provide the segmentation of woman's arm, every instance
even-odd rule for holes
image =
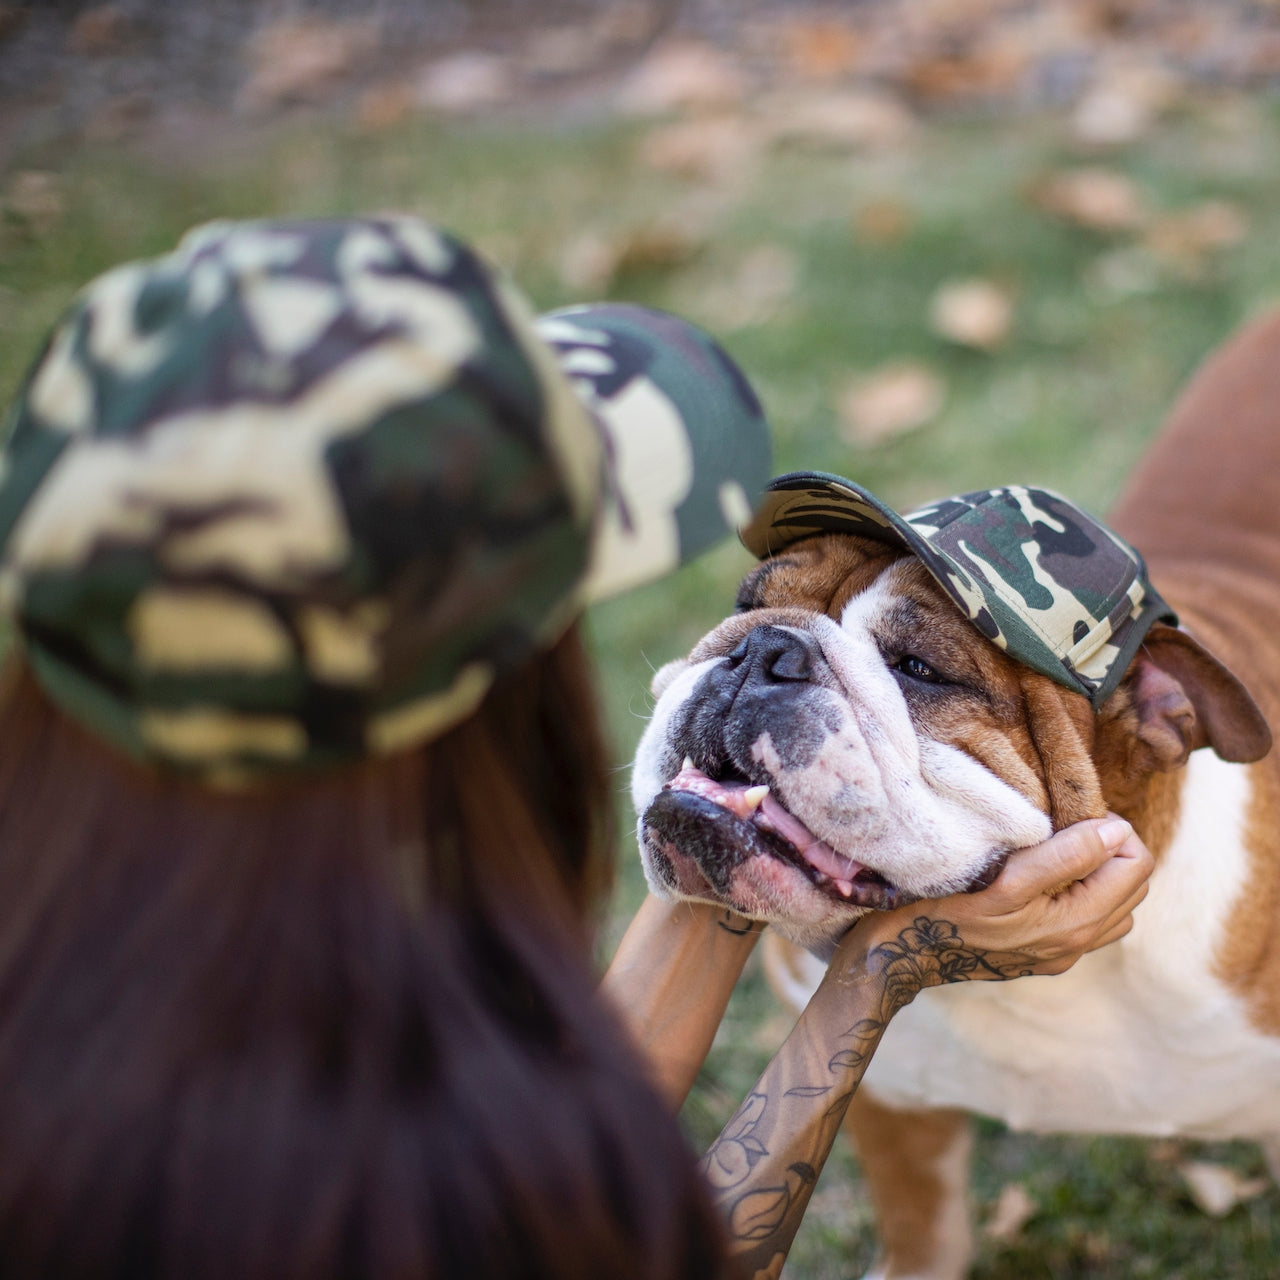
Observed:
[[[708,1052],[738,977],[764,926],[740,916],[725,907],[701,903],[665,901],[649,896],[627,929],[601,985],[647,1065],[649,1075],[673,1111],[680,1109]]]
[[[1038,847],[1014,855],[992,886],[980,893],[927,902],[861,920],[837,946],[824,979],[790,1035],[703,1160],[704,1172],[727,1222],[731,1246],[756,1278],[777,1278],[850,1101],[890,1019],[923,988],[961,980],[996,979],[1064,972],[1081,954],[1122,937],[1131,928],[1131,912],[1144,895],[1153,859],[1126,823],[1116,819],[1078,824]]]

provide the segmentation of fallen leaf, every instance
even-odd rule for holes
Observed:
[[[1240,209],[1227,201],[1209,199],[1185,211],[1167,215],[1154,221],[1146,231],[1143,242],[1149,250],[1163,260],[1193,271],[1201,266],[1206,256],[1240,243],[1248,234],[1248,223]]]
[[[887,94],[851,91],[777,93],[759,105],[759,116],[767,136],[776,143],[795,144],[843,150],[888,149],[902,145],[912,133],[915,125],[914,117],[900,102]]]
[[[352,73],[357,66],[377,50],[380,30],[372,20],[343,20],[301,17],[272,22],[256,30],[244,44],[250,71],[238,97],[242,107],[261,109],[296,102],[320,100]]]
[[[1159,116],[1175,102],[1180,92],[1180,85],[1168,71],[1149,65],[1130,65],[1110,68],[1082,97],[1072,113],[1070,127],[1075,140],[1087,146],[1118,146],[1135,142],[1146,134]]]
[[[1007,340],[1011,330],[1014,311],[1012,299],[1007,291],[990,281],[981,278],[946,282],[935,293],[929,306],[929,324],[935,333],[959,345],[986,351],[995,350]]]
[[[616,269],[617,253],[613,243],[599,231],[587,230],[579,233],[568,240],[559,254],[558,273],[563,285],[574,294],[593,294],[603,291],[611,281]]]
[[[1002,1188],[996,1203],[983,1229],[983,1234],[986,1238],[1001,1242],[1013,1241],[1020,1235],[1023,1227],[1037,1212],[1039,1207],[1021,1183],[1009,1183]]]
[[[736,176],[752,162],[758,150],[756,135],[737,114],[696,118],[677,122],[656,129],[642,140],[639,151],[641,161],[654,169],[686,178],[721,179]]]
[[[703,239],[685,228],[674,224],[656,223],[629,231],[618,240],[615,275],[631,271],[664,270],[684,265],[703,248]]]
[[[532,37],[522,59],[527,70],[539,75],[558,76],[579,73],[590,69],[603,52],[604,41],[596,28],[586,26],[565,26],[537,32]]]
[[[1254,1198],[1268,1190],[1271,1184],[1267,1178],[1245,1178],[1231,1167],[1209,1162],[1187,1161],[1177,1166],[1187,1184],[1192,1200],[1201,1211],[1214,1218],[1223,1217],[1239,1204]]]
[[[1147,215],[1141,191],[1129,177],[1114,170],[1096,166],[1086,166],[1053,174],[1037,182],[1029,192],[1033,203],[1044,211],[1086,229],[1104,233],[1113,233],[1132,230],[1142,225]]]
[[[127,46],[132,25],[127,14],[118,6],[111,4],[102,4],[82,11],[72,23],[68,33],[68,44],[72,51],[83,56],[101,56],[120,52]]]
[[[945,386],[941,379],[924,364],[913,361],[901,361],[885,365],[850,384],[838,397],[837,409],[842,425],[842,434],[848,442],[859,445],[875,445],[922,426],[938,415],[945,401]]]
[[[27,225],[28,229],[38,234],[44,233],[60,220],[65,211],[65,201],[59,176],[51,172],[39,170],[19,170],[11,176],[5,195],[4,204],[6,210]]]
[[[747,77],[738,62],[728,53],[711,44],[687,40],[667,40],[658,44],[624,82],[618,97],[618,105],[625,112],[636,115],[657,115],[679,110],[717,109],[740,104],[747,91]]]
[[[588,229],[569,242],[561,253],[558,265],[560,278],[565,285],[576,292],[601,292],[618,277],[630,272],[671,270],[686,263],[703,248],[704,240],[686,227],[662,222],[627,229],[612,236]]]
[[[1010,42],[975,40],[967,50],[926,54],[912,61],[901,74],[902,85],[911,95],[926,100],[939,100],[1005,96],[1015,91],[1028,70],[1030,59],[1028,51]]]
[[[853,231],[855,239],[879,246],[886,246],[898,243],[907,235],[913,221],[912,209],[900,200],[886,198],[869,201],[856,210],[853,216]]]
[[[857,66],[866,43],[866,37],[850,23],[834,19],[801,19],[786,23],[780,30],[787,66],[792,73],[807,79],[822,80],[831,79],[850,72]]]
[[[364,131],[372,133],[382,132],[401,123],[413,114],[417,101],[413,87],[405,83],[393,82],[372,86],[361,93],[355,106],[355,118],[357,126]]]
[[[510,63],[500,55],[479,51],[468,51],[429,63],[420,74],[416,87],[416,98],[418,105],[428,110],[446,113],[463,113],[504,103],[514,94],[514,76]]]
[[[593,27],[599,39],[606,44],[615,45],[637,44],[649,39],[663,20],[663,13],[666,7],[665,1],[656,3],[651,0],[613,0],[610,4],[601,6]]]

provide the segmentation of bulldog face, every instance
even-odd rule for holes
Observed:
[[[647,879],[659,895],[714,901],[773,924],[798,943],[821,951],[865,911],[989,884],[1010,850],[1039,842],[1050,834],[1051,784],[1044,757],[1079,775],[1084,811],[1104,809],[1088,754],[1094,728],[1088,703],[1003,655],[962,616],[918,561],[871,541],[846,536],[813,539],[759,566],[741,585],[738,612],[702,639],[689,656],[660,670],[653,684],[658,706],[639,746],[632,785]]]

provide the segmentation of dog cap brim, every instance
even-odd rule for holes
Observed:
[[[783,475],[773,481],[741,540],[757,558],[770,558],[798,541],[826,534],[853,534],[897,546],[917,556],[952,600],[985,637],[1023,663],[1088,698],[1096,710],[1114,691],[1147,632],[1157,620],[1176,625],[1177,617],[1151,585],[1141,555],[1106,526],[1060,495],[1038,487],[1009,486],[954,496],[901,515],[856,483],[827,473],[809,472]]]

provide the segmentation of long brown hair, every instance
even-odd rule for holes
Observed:
[[[608,769],[581,643],[573,631],[552,651],[494,689],[474,718],[424,749],[312,780],[225,795],[155,777],[110,753],[55,711],[20,667],[0,704],[0,1272],[6,1276],[298,1280],[484,1277],[711,1277],[725,1273],[717,1227],[680,1136],[593,995],[585,922],[608,878]]]

